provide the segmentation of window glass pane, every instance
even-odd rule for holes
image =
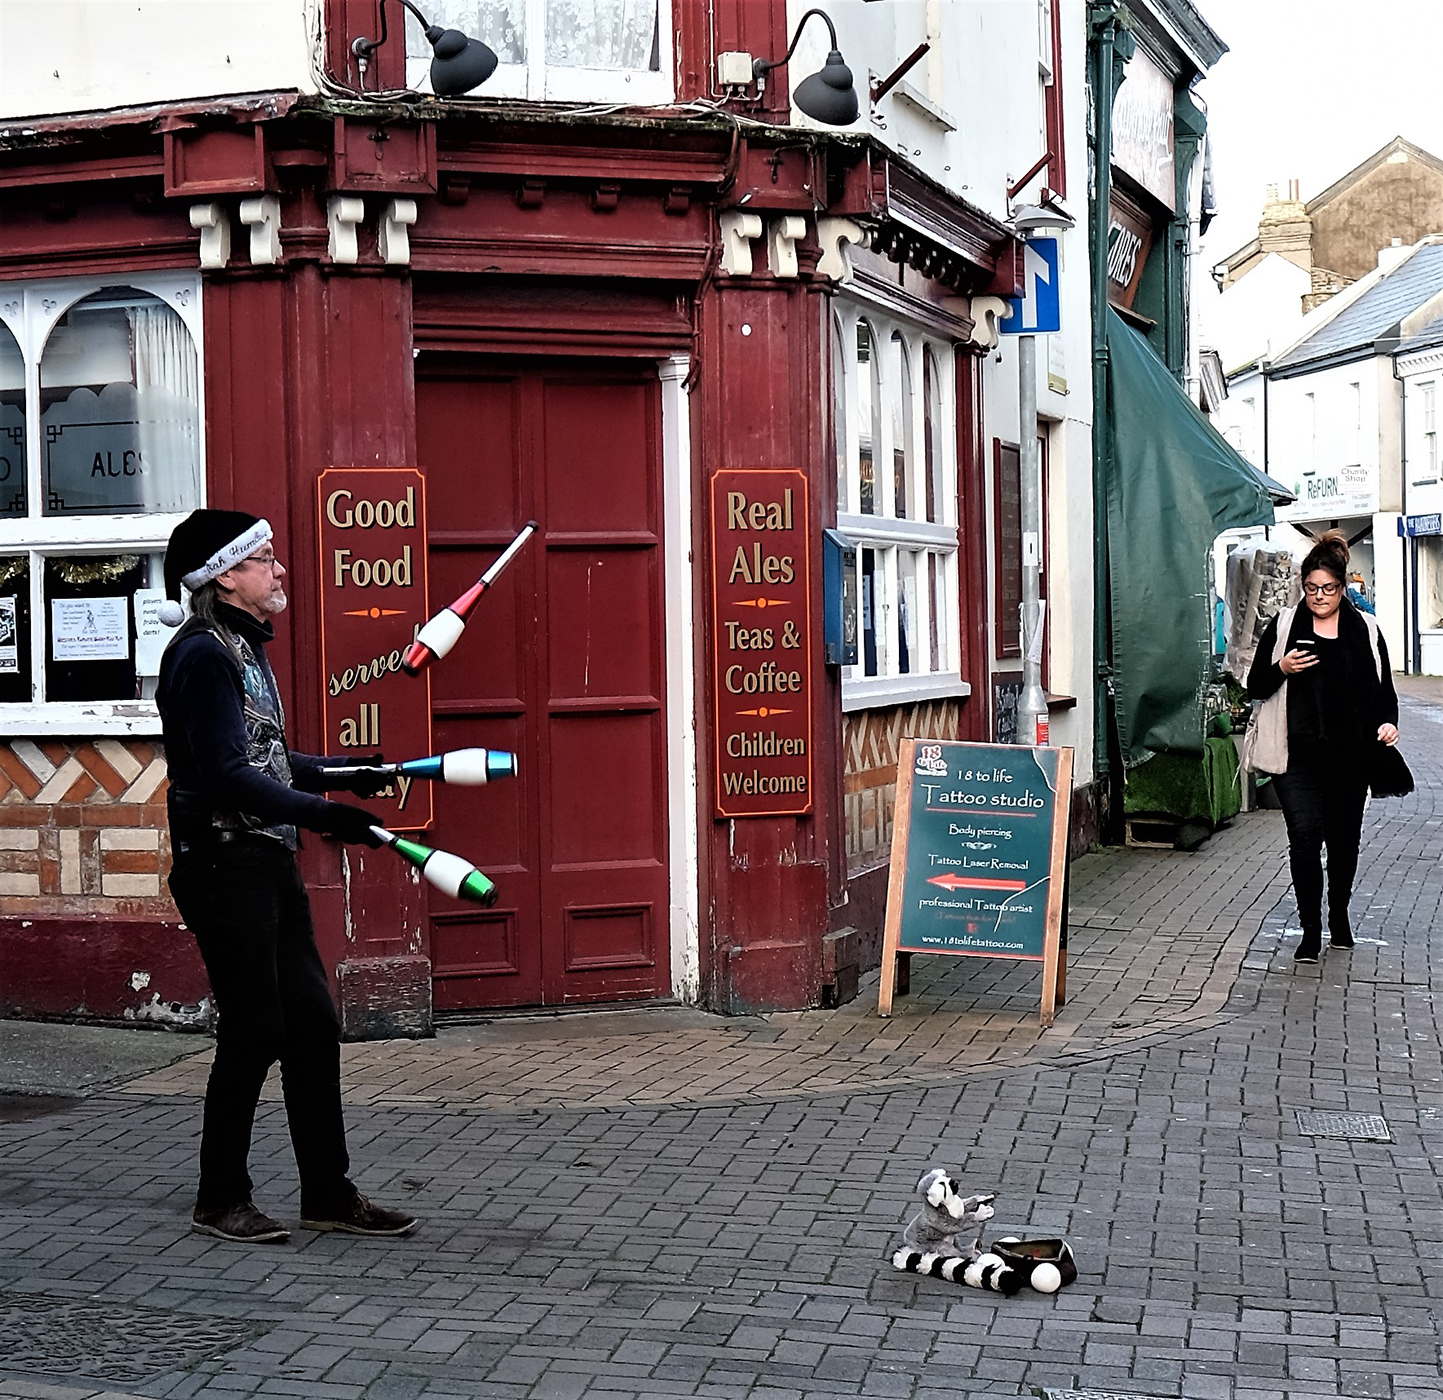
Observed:
[[[939,585],[942,572],[939,568],[939,558],[935,552],[928,552],[927,557],[930,636],[930,668],[933,673],[940,673],[943,669],[941,651],[941,624],[940,619],[944,605]]]
[[[1014,444],[1001,444],[997,455],[996,524],[998,554],[997,595],[997,654],[1004,657],[1021,655],[1020,611],[1022,598],[1021,497],[1020,449]]]
[[[437,25],[460,30],[468,37],[482,41],[495,51],[501,64],[523,64],[526,58],[525,29],[526,0],[430,0],[418,7]],[[392,24],[398,14],[405,16],[406,52],[409,58],[430,61],[435,54],[420,22],[402,7],[392,6]]]
[[[942,425],[938,375],[935,357],[930,349],[925,349],[923,358],[924,462],[926,500],[926,519],[930,522],[939,523],[945,520],[941,508],[946,496],[942,477],[942,457],[939,435]]]
[[[873,351],[873,336],[866,321],[859,321],[857,330],[859,457],[860,513],[878,514],[875,493],[874,445],[880,438],[879,426],[881,407],[880,387],[878,381],[878,367]]]
[[[898,552],[899,578],[898,639],[899,672],[909,674],[920,669],[917,663],[916,642],[916,623],[918,603],[918,551],[902,550]]]
[[[844,332],[839,321],[833,321],[833,420],[834,438],[837,461],[837,511],[848,511],[847,468],[847,401],[848,387],[845,362]]]
[[[660,71],[658,0],[548,0],[546,30],[546,60],[548,64],[571,67]]]
[[[0,556],[0,703],[26,702],[32,699],[30,636],[29,556],[25,555]]]
[[[894,511],[897,518],[911,518],[913,514],[911,468],[913,458],[912,423],[912,385],[910,363],[905,345],[899,332],[894,332],[891,338],[893,359],[891,376],[894,389],[892,404],[892,423]]]
[[[158,298],[123,288],[108,289],[71,307],[52,332],[41,360],[42,465],[45,515],[135,514],[186,511],[199,503],[200,451],[198,366],[195,347],[181,318]]]
[[[47,701],[118,701],[153,697],[155,678],[138,676],[134,594],[160,579],[162,554],[59,555],[45,559],[44,588],[47,624],[45,694]]]
[[[25,382],[23,358],[16,340],[7,326],[0,324],[0,517],[26,514]]]
[[[864,676],[876,676],[878,672],[878,658],[876,626],[879,609],[878,605],[877,586],[879,579],[875,550],[864,548],[859,551],[861,572],[862,654]]]

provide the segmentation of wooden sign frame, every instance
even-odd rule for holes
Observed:
[[[984,953],[903,947],[902,931],[903,902],[908,866],[917,744],[931,741],[903,738],[900,749],[879,993],[878,1015],[890,1017],[894,996],[898,991],[898,964],[916,950],[946,956],[1010,956],[1006,953]],[[1058,761],[1049,847],[1049,868],[1042,957],[1043,969],[1040,1022],[1045,1029],[1054,1023],[1057,1007],[1065,1002],[1065,949],[1062,940],[1067,892],[1067,849],[1074,754],[1072,748],[1054,748]],[[968,749],[997,749],[1015,756],[1018,746],[967,744]]]

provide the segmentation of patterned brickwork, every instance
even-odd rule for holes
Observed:
[[[844,797],[848,875],[852,875],[887,861],[890,853],[898,755],[902,738],[957,739],[962,706],[958,700],[940,700],[910,705],[860,711],[843,715]]]
[[[141,915],[175,917],[164,883],[170,856],[165,810],[166,762],[157,744],[135,740],[12,739],[0,744],[0,916]]]

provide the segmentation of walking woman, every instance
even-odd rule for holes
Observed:
[[[1302,564],[1303,603],[1281,611],[1261,637],[1246,688],[1254,699],[1265,701],[1253,718],[1248,766],[1273,773],[1288,831],[1290,864],[1302,931],[1294,962],[1317,963],[1321,952],[1324,879],[1321,852],[1327,846],[1328,927],[1331,947],[1345,949],[1354,946],[1348,911],[1358,860],[1364,805],[1379,752],[1397,742],[1398,705],[1386,645],[1374,618],[1359,611],[1346,595],[1349,544],[1340,531],[1328,531],[1317,540]]]

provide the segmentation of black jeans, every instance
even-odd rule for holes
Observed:
[[[1321,856],[1325,844],[1328,855],[1328,905],[1331,915],[1346,917],[1358,863],[1362,821],[1369,783],[1359,764],[1346,762],[1328,766],[1316,762],[1290,763],[1289,771],[1274,778],[1284,814],[1289,840],[1290,866],[1304,938],[1321,937],[1324,880]]]
[[[169,883],[177,908],[199,944],[219,1014],[215,1056],[205,1097],[197,1209],[216,1210],[250,1199],[253,1190],[247,1163],[255,1114],[269,1068],[279,1059],[289,1128],[300,1177],[303,1210],[319,1210],[345,1200],[351,1192],[340,1091],[340,1026],[314,936],[308,899],[292,852],[276,842],[257,836],[177,854]]]

